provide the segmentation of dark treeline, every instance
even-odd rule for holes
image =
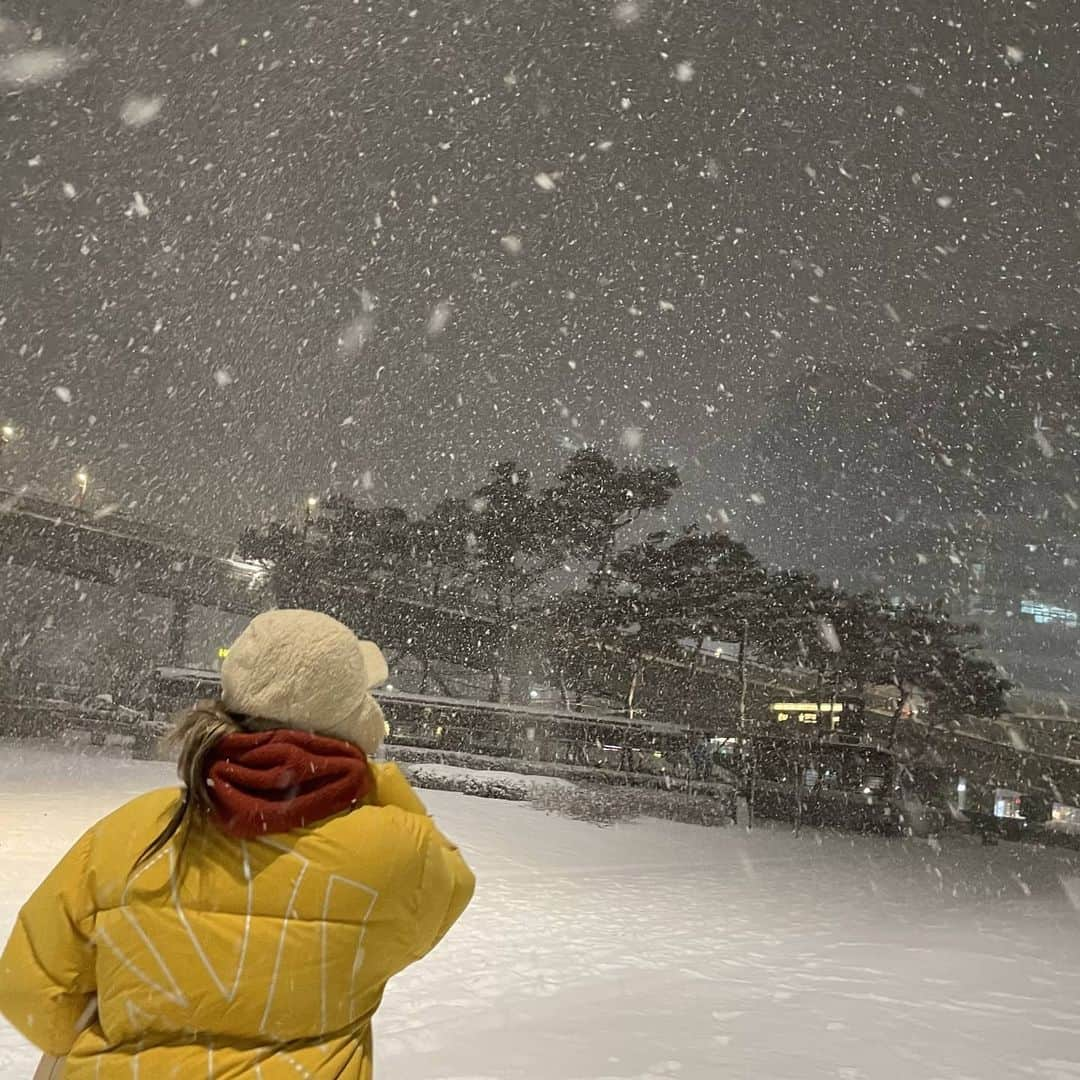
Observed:
[[[894,688],[898,717],[916,692],[930,699],[941,714],[995,714],[1003,708],[1007,685],[990,662],[977,655],[978,629],[952,619],[942,604],[905,604],[874,593],[852,593],[796,570],[767,569],[745,545],[724,533],[691,526],[680,531],[647,531],[646,514],[664,507],[680,484],[673,467],[619,465],[594,449],[576,452],[548,487],[537,487],[528,471],[512,461],[496,464],[483,484],[461,496],[445,498],[425,514],[411,514],[396,506],[368,507],[340,495],[331,496],[301,525],[278,522],[243,533],[241,555],[269,562],[278,603],[319,607],[383,641],[397,656],[411,653],[422,670],[421,690],[444,690],[439,664],[455,664],[486,674],[491,699],[523,700],[532,681],[558,687],[566,704],[594,694],[632,710],[637,674],[648,657],[696,663],[707,643],[737,642],[762,665],[815,672],[832,687],[857,690],[884,685]],[[620,658],[599,671],[596,655]]]

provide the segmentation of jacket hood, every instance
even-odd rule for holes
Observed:
[[[227,834],[243,839],[284,832],[315,823],[359,804],[372,788],[372,777],[366,754],[356,746],[344,741],[295,730],[277,730],[227,735],[209,752],[206,773],[214,823]]]

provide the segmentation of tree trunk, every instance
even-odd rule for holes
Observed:
[[[894,751],[899,727],[906,707],[911,699],[911,691],[906,689],[901,684],[897,686],[900,695],[891,721],[887,746],[890,751]]]
[[[697,741],[693,732],[688,730],[685,737],[686,779],[686,801],[688,806],[692,800],[695,780],[698,772],[701,744]]]
[[[563,668],[559,665],[554,672],[561,703],[564,710],[570,710],[571,706]]]
[[[640,659],[635,659],[631,680],[628,691],[627,700],[627,714],[628,720],[633,720],[634,716],[634,701],[636,692],[640,679],[642,665]]]
[[[756,764],[757,756],[747,729],[746,709],[748,688],[747,659],[749,632],[749,621],[743,619],[738,654],[739,695],[738,700],[738,746],[740,758],[740,766],[746,779],[748,820],[747,829],[752,831],[754,818],[754,800],[756,792]]]
[[[704,649],[704,643],[706,636],[702,635],[699,639],[689,667],[689,677],[691,681],[696,673],[698,667],[699,661]]]
[[[803,786],[804,770],[801,742],[801,737],[797,736],[794,749],[795,757],[793,765],[795,798],[793,828],[795,837],[800,837],[803,817]]]
[[[757,776],[758,772],[758,756],[755,749],[751,748],[750,755],[750,773],[748,795],[748,831],[753,829],[755,805]]]

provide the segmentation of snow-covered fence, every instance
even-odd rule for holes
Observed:
[[[662,778],[604,771],[587,767],[544,762],[508,760],[473,754],[432,751],[413,747],[387,746],[387,756],[401,763],[418,788],[453,791],[481,797],[528,801],[547,811],[602,824],[645,816],[710,826],[732,824],[736,818],[736,791],[733,782],[663,783]]]

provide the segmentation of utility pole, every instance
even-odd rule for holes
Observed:
[[[739,706],[738,723],[741,764],[747,783],[747,830],[753,829],[757,756],[751,739],[748,734],[746,710],[748,687],[747,658],[749,642],[749,620],[742,619],[738,656],[739,695]]]
[[[318,498],[314,496],[309,496],[305,501],[302,534],[302,539],[306,543],[309,531],[315,520],[315,514],[318,508]]]

